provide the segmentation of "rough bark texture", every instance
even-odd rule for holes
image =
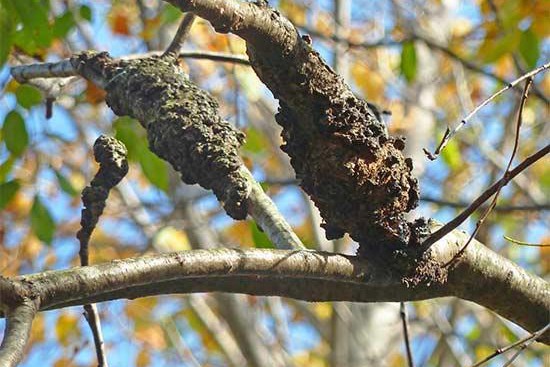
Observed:
[[[215,6],[210,1],[171,1],[183,10],[191,10],[210,21],[218,32],[233,32],[245,39],[252,66],[260,78],[280,101],[280,108],[275,120],[283,127],[282,135],[285,142],[282,148],[289,156],[302,186],[321,211],[328,239],[339,238],[346,232],[361,244],[360,253],[364,255],[395,250],[417,240],[403,214],[416,207],[419,195],[417,182],[412,173],[412,160],[403,157],[404,139],[388,137],[383,123],[376,118],[366,101],[356,98],[346,83],[322,59],[309,43],[308,38],[302,39],[293,25],[275,10],[260,2],[254,4],[228,0]]]
[[[238,149],[244,141],[244,135],[227,122],[221,119],[218,114],[218,104],[208,93],[198,88],[178,66],[175,59],[155,56],[143,59],[125,60],[114,60],[105,53],[86,52],[73,59],[82,74],[94,79],[90,74],[99,73],[107,82],[105,86],[107,103],[117,115],[127,115],[137,119],[147,131],[150,149],[156,154],[170,163],[181,175],[182,180],[188,184],[198,184],[207,189],[212,189],[229,215],[236,219],[244,219],[247,214],[246,199],[250,191],[246,179],[240,171],[241,162],[238,155]]]

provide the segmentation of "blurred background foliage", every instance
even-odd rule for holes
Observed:
[[[116,117],[104,104],[104,92],[91,84],[76,78],[64,81],[61,93],[45,92],[40,84],[22,86],[9,76],[9,66],[40,61],[56,61],[85,49],[107,50],[115,57],[161,50],[170,42],[182,13],[158,0],[0,0],[0,270],[5,277],[78,265],[78,243],[75,238],[80,218],[80,192],[97,170],[90,148],[100,132],[114,135],[128,146],[131,167],[128,177],[111,193],[106,211],[91,241],[91,263],[155,252],[219,246],[273,247],[253,222],[229,220],[209,191],[183,185],[169,167],[147,149],[145,134],[137,122],[127,117]],[[422,190],[422,202],[415,214],[448,221],[502,174],[513,145],[519,94],[511,90],[485,108],[458,134],[436,162],[427,162],[421,148],[433,149],[447,126],[455,126],[469,111],[507,83],[549,59],[550,7],[548,1],[496,0],[375,0],[281,0],[270,2],[313,40],[313,44],[359,95],[391,112],[386,118],[389,132],[406,136]],[[111,365],[160,366],[167,365],[212,366],[241,365],[334,366],[405,366],[406,362],[396,305],[308,304],[290,300],[244,296],[196,295],[149,298],[99,305]],[[246,132],[247,140],[241,151],[242,157],[308,247],[353,253],[356,245],[348,238],[334,242],[325,241],[317,210],[297,186],[287,157],[280,151],[281,138],[273,117],[278,104],[248,66],[185,58],[180,63],[195,82],[219,99],[221,115]],[[447,299],[408,304],[414,358],[419,366],[466,366],[526,333],[485,309],[464,301]],[[478,239],[533,273],[547,277],[550,270],[550,247],[526,247],[506,241],[504,235],[527,243],[549,244],[550,161],[546,157],[503,190],[497,207],[478,234]],[[91,335],[79,308],[41,313],[34,323],[31,345],[23,366],[94,366],[95,360]],[[537,76],[525,109],[516,163],[549,141],[549,117],[550,73]],[[184,49],[244,55],[245,43],[235,36],[216,34],[206,21],[197,21]],[[516,366],[541,366],[545,363],[543,347],[536,345],[523,353]],[[48,101],[54,100],[51,119],[46,118]],[[463,229],[471,231],[477,218],[475,214]],[[502,365],[505,358],[500,356],[489,365]]]

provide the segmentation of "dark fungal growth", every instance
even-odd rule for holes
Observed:
[[[383,122],[378,119],[366,101],[357,98],[343,80],[322,59],[309,43],[303,40],[296,29],[274,9],[264,8],[260,10],[278,26],[266,33],[266,37],[280,37],[277,47],[257,36],[250,37],[245,29],[236,31],[247,40],[247,49],[253,68],[261,79],[279,100],[280,106],[276,119],[283,128],[282,136],[285,142],[282,148],[291,158],[291,163],[303,188],[317,205],[325,222],[324,226],[329,239],[341,237],[346,232],[360,244],[359,254],[364,255],[389,255],[397,249],[414,248],[413,244],[418,243],[416,224],[406,222],[405,214],[417,206],[419,195],[417,180],[412,174],[412,161],[403,157],[404,139],[388,136]]]
[[[106,102],[117,115],[127,115],[137,119],[146,130],[151,151],[170,163],[181,175],[182,180],[188,184],[198,184],[207,189],[212,189],[230,216],[236,219],[244,219],[247,214],[246,199],[250,190],[245,179],[239,170],[242,164],[238,155],[238,149],[244,142],[245,136],[226,121],[222,120],[218,114],[218,105],[214,98],[191,82],[173,58],[152,57],[130,60],[114,60],[106,53],[95,53],[87,52],[76,57],[73,61],[86,77],[95,72],[107,81],[105,88],[107,92]]]

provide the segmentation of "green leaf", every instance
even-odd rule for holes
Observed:
[[[460,150],[458,144],[455,140],[451,140],[446,147],[442,150],[441,154],[442,158],[452,171],[458,170],[463,164]]]
[[[417,71],[417,61],[415,47],[414,42],[410,41],[403,44],[401,56],[401,60],[400,69],[403,76],[404,76],[408,83],[411,83],[415,79]]]
[[[16,161],[16,157],[12,155],[11,155],[1,164],[0,165],[0,182],[2,182],[6,181],[6,178],[11,171],[11,170],[13,166]]]
[[[5,142],[7,149],[16,156],[20,156],[25,150],[28,145],[28,135],[24,121],[20,114],[17,111],[13,110],[6,115],[2,129],[2,137]]]
[[[507,35],[499,39],[488,41],[490,42],[485,45],[489,45],[483,49],[483,54],[478,55],[482,58],[484,63],[493,63],[505,54],[513,51],[517,48],[520,36],[519,32],[513,31],[509,31]]]
[[[259,229],[255,222],[251,222],[249,223],[252,236],[252,238],[254,242],[256,248],[274,248],[274,246],[269,239],[265,233]]]
[[[13,43],[13,36],[15,29],[15,22],[13,16],[4,2],[5,1],[0,1],[0,62],[0,69],[6,61],[12,45]]]
[[[41,103],[42,99],[42,95],[40,91],[34,87],[27,84],[19,85],[15,93],[16,94],[17,102],[23,107],[28,109],[32,107]]]
[[[60,172],[56,170],[54,170],[57,179],[61,189],[66,193],[71,196],[74,197],[78,195],[79,194],[78,190],[76,190],[69,180]]]
[[[122,117],[117,119],[113,123],[113,127],[115,131],[115,137],[119,140],[124,143],[128,151],[128,159],[131,161],[138,161],[140,153],[143,149],[148,149],[146,144],[145,139],[138,134],[139,124],[136,120],[128,117]]]
[[[530,28],[521,33],[519,44],[519,52],[529,68],[534,68],[540,56],[539,40],[536,34]]]
[[[20,184],[18,180],[10,180],[12,181],[5,182],[1,184],[0,185],[0,210],[3,210],[6,206],[13,198],[19,189],[20,188]]]
[[[266,139],[258,129],[254,128],[249,128],[246,132],[246,141],[243,146],[243,150],[246,151],[257,154],[263,151],[267,145]]]
[[[72,28],[76,25],[72,12],[66,11],[65,13],[55,19],[55,22],[53,28],[53,36],[56,37],[61,38],[65,37]]]
[[[40,240],[48,244],[52,242],[55,229],[55,223],[49,211],[43,204],[38,196],[36,196],[33,205],[31,209],[31,227],[33,231]]]
[[[159,158],[155,155],[148,149],[143,149],[140,154],[139,161],[142,168],[144,174],[151,183],[160,189],[164,191],[168,191],[169,181],[169,173],[167,163]]]
[[[38,0],[11,0],[23,24],[23,31],[25,34],[25,38],[34,41],[39,47],[48,47],[52,40],[52,30],[48,21],[48,9],[45,5],[49,3]]]
[[[182,15],[182,11],[172,5],[168,4],[166,4],[163,11],[161,16],[163,24],[168,23],[173,23],[180,19]]]
[[[90,7],[86,5],[82,5],[79,10],[79,14],[81,18],[86,20],[90,22],[92,19],[92,11]]]

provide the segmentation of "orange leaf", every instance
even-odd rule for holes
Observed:
[[[86,101],[91,104],[96,105],[104,101],[106,93],[103,89],[99,88],[94,84],[89,81],[86,81],[87,85],[86,91],[85,93]]]

